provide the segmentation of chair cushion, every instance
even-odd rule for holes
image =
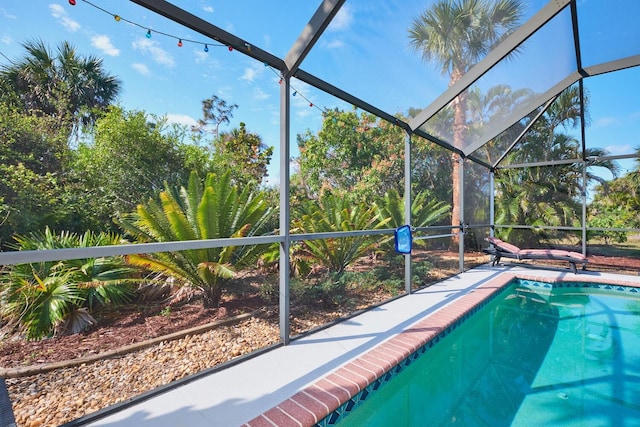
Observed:
[[[520,249],[520,248],[512,244],[503,241],[497,238],[493,237],[489,237],[485,239],[495,246],[495,247],[503,251],[508,252],[515,254],[519,254],[521,250]]]
[[[572,251],[570,251],[569,254],[569,256],[582,260],[586,260],[587,258],[586,256],[581,253],[576,252]]]

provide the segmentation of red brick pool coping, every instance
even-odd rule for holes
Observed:
[[[481,285],[427,316],[395,336],[366,352],[257,417],[243,425],[243,427],[306,427],[315,425],[401,362],[467,314],[489,297],[500,290],[515,278],[552,283],[575,282],[602,283],[639,288],[640,284],[621,280],[612,280],[591,276],[577,276],[569,277],[564,275],[555,277],[505,273]]]

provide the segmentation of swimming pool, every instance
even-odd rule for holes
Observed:
[[[640,301],[637,288],[572,282],[553,284],[524,280],[517,280],[472,315],[473,322],[459,322],[455,328],[447,329],[340,407],[317,425],[363,426],[482,425],[564,425],[569,426],[614,425],[640,425]]]

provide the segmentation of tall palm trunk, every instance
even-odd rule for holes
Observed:
[[[463,74],[486,56],[491,49],[517,27],[525,5],[519,0],[436,0],[415,20],[409,30],[412,47],[421,53],[424,60],[440,64],[443,75],[450,75],[450,87],[460,80]],[[467,94],[462,92],[454,101],[453,145],[459,149],[463,149],[466,132],[466,114]],[[460,176],[461,160],[459,154],[452,154],[452,226],[459,227],[462,214],[460,207]],[[456,246],[459,241],[456,235],[452,240],[452,246]]]
[[[460,175],[462,158],[457,152],[452,152],[452,206],[451,223],[452,227],[459,227],[460,225],[462,216],[460,199],[461,185]],[[466,111],[467,97],[466,93],[462,93],[453,100],[454,112],[453,135],[453,145],[457,148],[462,148],[464,143],[467,129],[466,121]],[[464,74],[461,70],[454,70],[451,75],[449,86],[453,86]],[[458,250],[459,238],[457,234],[451,239],[450,246],[450,250]],[[452,228],[452,233],[457,233],[459,228]]]

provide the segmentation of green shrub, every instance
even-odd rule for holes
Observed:
[[[77,333],[96,323],[90,313],[97,305],[120,304],[130,301],[134,293],[133,285],[137,270],[125,265],[123,257],[106,257],[23,264],[7,267],[0,272],[0,316],[9,324],[23,330],[29,339],[37,339],[54,334]],[[112,245],[120,243],[120,236],[106,233],[95,234],[89,231],[81,235],[67,232],[56,234],[47,228],[44,233],[34,233],[24,236],[15,236],[12,248],[18,250],[46,250],[67,248]]]
[[[383,228],[388,220],[380,220],[374,206],[367,205],[360,200],[352,200],[348,197],[340,197],[325,193],[319,201],[308,201],[302,204],[295,213],[297,218],[292,221],[292,225],[296,233],[318,233],[343,232],[378,229]],[[307,240],[301,242],[302,248],[296,252],[305,255],[299,257],[306,262],[312,261],[316,264],[325,267],[331,272],[341,274],[347,266],[376,248],[377,242],[373,236],[357,235],[348,237]]]
[[[346,282],[342,280],[341,275],[334,274],[328,274],[320,279],[307,280],[295,279],[291,280],[290,285],[290,292],[292,301],[296,304],[313,306],[317,305],[323,307],[331,307],[339,305],[346,300]]]
[[[191,174],[187,187],[167,188],[159,194],[158,198],[138,207],[136,212],[122,218],[118,224],[139,242],[157,242],[246,237],[261,235],[269,231],[266,227],[277,210],[267,205],[263,194],[250,185],[240,188],[232,183],[231,176],[228,172],[220,176],[211,173],[202,182],[195,172]],[[221,299],[222,293],[232,282],[238,269],[255,266],[258,259],[269,246],[265,245],[240,245],[151,254],[132,255],[127,258],[128,262],[162,275],[175,278],[180,283],[189,285],[203,293],[205,307],[216,307]]]

